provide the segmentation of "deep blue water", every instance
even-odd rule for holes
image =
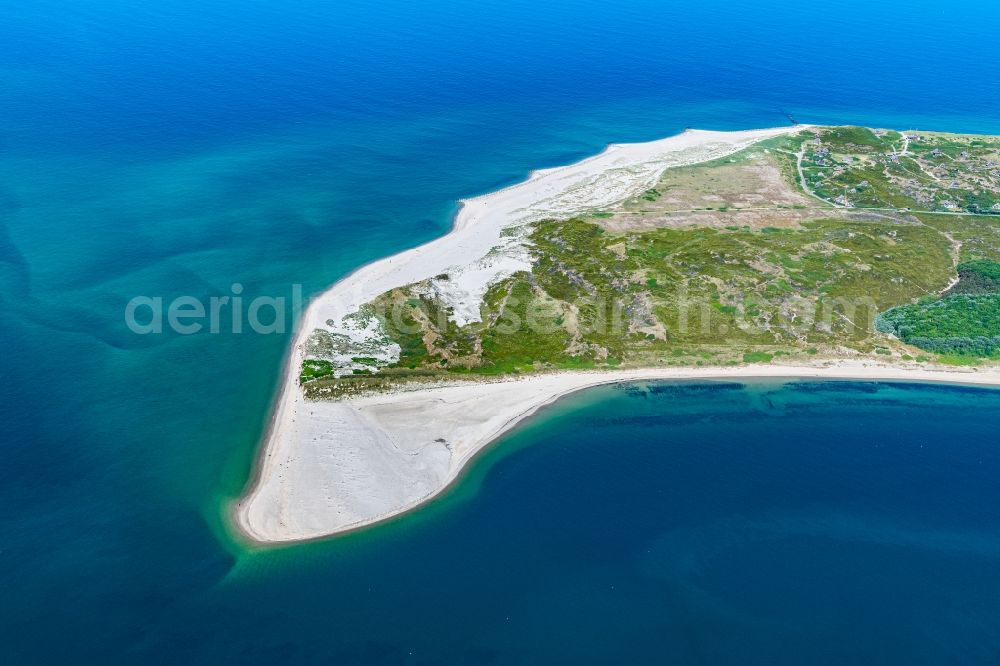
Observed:
[[[332,542],[263,553],[248,551],[228,538],[222,518],[225,502],[242,487],[268,408],[287,335],[134,335],[124,326],[123,307],[132,296],[227,295],[238,282],[246,295],[288,296],[296,282],[313,294],[357,265],[446,232],[458,199],[520,180],[530,169],[574,161],[612,142],[655,139],[691,126],[732,130],[797,120],[1000,133],[1000,49],[996,3],[846,2],[836,4],[741,2],[351,2],[0,0],[0,446],[0,663],[271,661],[281,656],[326,663],[498,663],[672,657],[679,662],[994,662],[1000,649],[997,568],[997,394],[983,391],[798,387],[763,398],[762,390],[629,394],[608,389],[573,398],[495,448],[450,498],[391,525]]]

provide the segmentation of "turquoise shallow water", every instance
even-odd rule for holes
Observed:
[[[891,663],[988,663],[1000,648],[996,628],[1000,619],[1000,518],[996,480],[1000,467],[995,428],[1000,415],[1000,390],[846,382],[660,383],[605,387],[569,396],[490,449],[445,498],[400,520],[329,542],[225,557],[212,539],[178,529],[149,548],[145,532],[136,531],[113,571],[85,589],[101,595],[88,601],[79,585],[55,590],[49,607],[36,606],[39,580],[17,579],[7,590],[63,632],[59,645],[14,638],[13,645],[31,655],[111,654],[124,661],[143,659],[207,663],[223,660],[347,663],[537,663],[541,662],[836,663],[879,660]],[[46,558],[74,571],[87,564],[77,547]],[[75,614],[87,606],[100,610],[93,616]],[[141,548],[143,561],[127,557]]]
[[[995,513],[995,394],[948,390],[791,391],[808,406],[768,412],[757,391],[685,393],[669,403],[607,390],[576,397],[495,449],[451,498],[394,524],[340,541],[266,553],[248,552],[226,535],[222,507],[243,485],[268,409],[287,335],[133,335],[123,323],[124,304],[134,296],[227,295],[238,282],[247,296],[317,292],[361,263],[433,238],[447,230],[457,199],[516,182],[531,169],[578,160],[612,142],[654,139],[691,126],[731,129],[782,124],[788,119],[1000,133],[996,5],[849,2],[830,7],[712,0],[704,3],[432,2],[144,3],[105,0],[0,4],[0,378],[3,459],[0,486],[0,658],[7,664],[82,660],[215,663],[224,659],[401,662],[542,661],[564,652],[604,662],[610,651],[647,660],[664,653],[690,662],[838,657],[846,652],[886,661],[987,661],[996,651]],[[617,473],[595,486],[595,475],[609,466]]]

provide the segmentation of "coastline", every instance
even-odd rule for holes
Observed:
[[[433,500],[457,482],[473,460],[494,442],[541,409],[572,393],[607,384],[649,381],[699,381],[777,379],[791,381],[814,379],[824,381],[891,381],[991,387],[1000,387],[1000,370],[953,370],[880,364],[870,361],[839,361],[813,365],[748,365],[712,368],[655,368],[614,371],[572,371],[548,373],[496,382],[447,386],[373,396],[351,401],[350,406],[362,419],[378,415],[388,435],[407,435],[421,426],[412,420],[433,416],[435,432],[471,430],[459,445],[445,477],[429,492],[387,511],[352,522],[313,529],[286,530],[282,533],[258,534],[245,520],[246,513],[234,510],[235,523],[244,539],[256,545],[276,545],[321,539],[357,530],[396,518]],[[451,409],[432,415],[435,405],[449,405]],[[461,413],[461,421],[456,423],[456,413]],[[424,434],[421,440],[428,441],[429,435]]]
[[[567,393],[601,384],[632,380],[782,377],[1000,384],[1000,374],[918,369],[841,362],[831,366],[745,366],[709,369],[681,368],[539,374],[520,379],[421,389],[335,402],[306,402],[298,383],[298,370],[305,355],[305,342],[313,330],[338,321],[383,292],[458,268],[461,306],[475,313],[484,287],[505,270],[512,245],[501,232],[547,217],[574,214],[614,204],[642,190],[667,168],[711,160],[737,151],[767,137],[799,131],[804,125],[742,132],[708,132],[691,129],[673,137],[642,144],[611,144],[598,154],[567,166],[536,170],[520,183],[462,202],[448,234],[420,246],[360,267],[312,300],[302,317],[286,357],[272,412],[245,491],[232,507],[231,521],[245,539],[258,544],[286,543],[325,537],[384,521],[425,503],[450,486],[479,451],[528,416]],[[461,269],[476,263],[472,278],[462,283]]]

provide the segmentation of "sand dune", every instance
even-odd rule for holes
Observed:
[[[692,131],[650,143],[612,145],[600,154],[571,165],[534,172],[525,182],[464,202],[451,232],[438,240],[361,267],[315,300],[306,311],[286,364],[280,393],[252,483],[235,510],[237,524],[248,537],[261,542],[281,542],[325,536],[384,519],[420,504],[446,487],[475,453],[518,420],[563,393],[599,383],[632,379],[803,376],[997,383],[995,372],[957,372],[843,363],[829,367],[752,367],[700,370],[658,369],[597,373],[558,373],[499,383],[470,383],[341,402],[306,402],[297,381],[306,339],[314,329],[341,330],[345,316],[392,288],[426,280],[453,307],[458,324],[478,319],[480,302],[488,286],[526,266],[527,259],[518,230],[545,217],[562,217],[611,206],[656,184],[665,169],[720,158],[771,136],[798,131],[802,126],[739,132]],[[450,279],[436,284],[432,278],[444,272]]]

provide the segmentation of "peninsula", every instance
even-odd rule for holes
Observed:
[[[252,480],[233,512],[239,529],[255,542],[276,543],[323,537],[364,526],[407,511],[442,492],[483,447],[540,407],[571,391],[602,383],[662,379],[800,377],[1000,384],[1000,277],[1000,138],[845,127],[795,126],[742,132],[690,131],[651,143],[615,145],[577,164],[534,172],[524,183],[464,202],[451,232],[438,240],[365,266],[311,302],[288,355],[280,390]]]

